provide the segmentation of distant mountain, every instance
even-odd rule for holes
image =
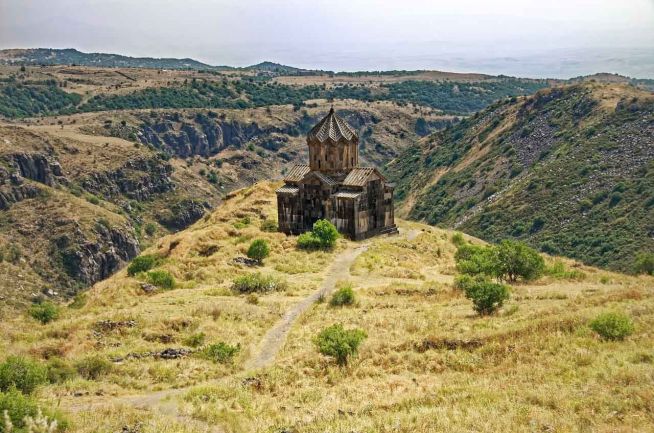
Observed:
[[[86,53],[73,49],[59,49],[37,48],[35,49],[10,49],[0,50],[0,64],[33,64],[56,65],[69,65],[73,64],[83,66],[110,67],[147,68],[164,69],[231,69],[228,67],[218,67],[210,65],[188,58],[183,59],[169,58],[132,57],[115,54],[97,53]]]
[[[308,70],[280,64],[268,61],[265,61],[258,64],[249,66],[242,69],[263,72],[268,72],[280,75],[297,75],[303,73],[307,73],[320,72],[316,71]]]
[[[388,174],[397,184],[396,194],[402,205],[399,214],[434,224],[457,228],[490,241],[512,238],[524,240],[545,252],[573,257],[591,264],[615,269],[630,270],[637,252],[654,250],[654,94],[623,83],[608,84],[586,81],[579,84],[542,90],[531,96],[501,100],[467,119],[412,146],[388,166]]]

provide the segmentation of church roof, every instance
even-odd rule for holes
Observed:
[[[310,173],[318,178],[321,182],[330,186],[333,186],[338,184],[338,182],[334,179],[327,175],[321,172],[315,171],[314,171]]]
[[[341,140],[350,141],[359,139],[351,126],[347,124],[347,122],[337,115],[332,107],[326,117],[322,119],[319,123],[312,128],[308,135],[308,140],[316,140],[321,143],[331,140],[336,143]]]
[[[310,167],[308,165],[298,164],[294,165],[286,175],[284,179],[287,182],[298,182],[302,180],[306,174],[310,171]]]
[[[344,180],[342,184],[345,186],[356,186],[360,187],[365,186],[371,174],[375,173],[378,176],[385,182],[385,178],[374,168],[364,167],[358,167],[351,170],[348,174]]]

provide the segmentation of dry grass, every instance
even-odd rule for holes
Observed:
[[[164,257],[160,267],[172,273],[179,282],[179,289],[148,295],[141,290],[139,280],[121,272],[88,292],[88,304],[80,310],[67,310],[61,319],[44,327],[20,314],[0,322],[0,351],[42,357],[55,352],[72,363],[90,354],[111,357],[182,346],[189,334],[204,332],[208,342],[224,341],[242,348],[232,364],[222,365],[192,356],[176,360],[131,359],[115,364],[112,372],[95,381],[79,379],[40,389],[39,399],[68,413],[73,432],[118,431],[124,426],[139,427],[141,432],[204,432],[213,424],[228,432],[292,432],[563,431],[653,431],[654,395],[650,385],[654,376],[654,338],[649,330],[654,324],[654,279],[607,273],[562,259],[566,269],[580,269],[587,276],[582,280],[548,276],[533,283],[513,287],[512,298],[496,316],[476,317],[469,303],[451,284],[454,272],[452,233],[414,223],[400,222],[406,237],[376,238],[352,266],[350,280],[358,297],[355,306],[335,309],[325,302],[316,304],[297,320],[273,366],[255,371],[244,370],[243,364],[266,331],[293,305],[320,285],[326,266],[348,242],[342,240],[335,252],[297,252],[292,238],[258,230],[260,221],[274,215],[273,184],[260,184],[232,195],[219,210],[181,233],[163,238],[147,252]],[[231,261],[243,253],[251,239],[262,237],[271,242],[273,252],[259,271],[285,279],[291,288],[286,292],[259,295],[256,304],[229,291],[232,278],[256,270]],[[365,330],[368,335],[359,354],[345,369],[316,352],[311,339],[323,328],[336,322]],[[637,332],[624,342],[601,342],[587,327],[588,320],[604,310],[624,310],[634,318]],[[163,417],[147,405],[152,391],[183,388],[158,404],[166,414],[179,404],[182,414],[177,418]],[[135,326],[97,332],[99,320],[135,321]],[[143,394],[140,404],[126,403],[122,396]],[[206,256],[207,247],[217,247],[216,253]]]

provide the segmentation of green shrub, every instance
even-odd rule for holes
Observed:
[[[264,275],[258,272],[255,273],[245,274],[234,279],[232,287],[236,292],[243,293],[263,293],[281,290],[285,290],[287,286],[285,282],[271,275]]]
[[[265,219],[261,224],[261,230],[265,232],[277,232],[278,230],[278,224],[275,220],[269,219]]]
[[[615,312],[607,312],[599,315],[592,321],[590,323],[590,328],[606,340],[622,340],[634,332],[634,326],[630,317],[623,313]]]
[[[313,226],[312,234],[319,240],[322,248],[332,248],[339,237],[339,233],[334,225],[330,222],[326,220],[322,219],[315,222]]]
[[[465,288],[465,296],[473,302],[475,311],[481,315],[487,315],[493,313],[502,306],[505,301],[509,298],[509,290],[507,286],[502,284],[492,282],[486,279],[477,279]]]
[[[232,361],[233,357],[241,350],[239,345],[234,346],[223,342],[219,342],[208,346],[202,351],[202,355],[206,358],[215,362],[224,364]]]
[[[108,374],[113,368],[112,364],[106,359],[98,355],[92,355],[78,361],[75,365],[77,372],[84,378],[88,380],[95,380],[106,374]]]
[[[321,249],[321,241],[310,232],[307,232],[300,235],[297,240],[297,246],[302,249],[308,250]]]
[[[157,257],[153,255],[142,255],[133,259],[127,269],[128,275],[133,276],[141,272],[145,272],[151,269],[156,265],[157,261]]]
[[[58,358],[50,359],[46,365],[47,374],[47,378],[48,382],[53,383],[62,383],[72,379],[77,376],[77,370],[72,366],[64,360]]]
[[[184,340],[184,344],[193,348],[202,346],[205,342],[206,336],[203,332],[198,332],[200,333],[196,333],[189,336]]]
[[[537,251],[518,241],[505,240],[495,247],[497,261],[495,265],[494,274],[501,279],[511,282],[515,282],[519,277],[527,281],[536,279],[541,276],[545,268],[544,260]]]
[[[45,301],[40,303],[34,304],[28,309],[28,314],[33,318],[37,320],[43,324],[46,324],[57,319],[59,316],[59,309],[56,305],[49,301]]]
[[[6,391],[15,388],[25,394],[30,394],[40,385],[46,382],[47,378],[46,369],[40,364],[27,358],[18,356],[9,356],[0,366],[0,391]]]
[[[363,330],[355,329],[345,330],[341,324],[335,324],[324,329],[315,337],[314,341],[320,354],[335,358],[338,365],[342,366],[347,365],[349,358],[357,354],[360,344],[364,341],[367,336]]]
[[[355,300],[355,295],[352,286],[348,284],[338,289],[332,296],[330,300],[330,306],[341,306],[350,305],[354,304]]]
[[[642,253],[637,254],[634,267],[637,274],[641,274],[654,275],[654,253],[640,252]]]
[[[262,263],[263,259],[269,256],[270,252],[270,248],[268,242],[263,239],[255,239],[250,245],[247,252],[247,256],[252,259],[257,261],[258,263]]]
[[[160,288],[165,289],[173,289],[176,284],[174,277],[167,271],[163,270],[155,270],[147,273],[147,281],[152,284]]]

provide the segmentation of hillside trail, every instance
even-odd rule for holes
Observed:
[[[320,287],[289,309],[275,325],[265,334],[252,355],[245,363],[245,370],[256,370],[272,365],[279,351],[283,347],[287,336],[296,320],[314,303],[321,298],[326,297],[335,289],[337,283],[350,277],[350,268],[358,256],[368,249],[372,240],[350,246],[336,256],[326,274]],[[197,420],[180,412],[179,404],[176,398],[198,386],[205,386],[216,385],[228,380],[230,376],[185,387],[151,392],[137,395],[112,397],[101,401],[80,403],[67,408],[74,411],[88,410],[109,404],[123,404],[134,408],[149,410],[174,419],[188,426],[194,427],[199,431],[211,433],[223,433],[220,427]],[[418,237],[420,230],[400,231],[400,235],[410,241]]]

